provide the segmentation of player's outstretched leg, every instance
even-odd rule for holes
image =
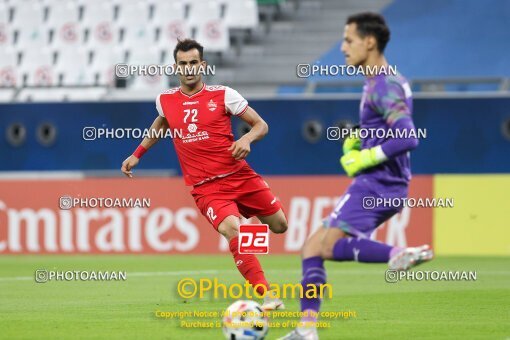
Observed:
[[[365,238],[353,237],[346,235],[336,241],[331,241],[331,238],[326,238],[322,252],[322,258],[335,261],[355,261],[369,263],[388,263],[389,268],[393,270],[407,270],[422,263],[432,260],[433,256],[433,252],[428,244],[417,247],[399,248],[401,247],[392,246],[376,241]]]
[[[281,233],[285,233],[288,229],[288,225],[286,217],[282,209],[280,209],[275,213],[271,215],[265,216],[257,216],[257,217],[263,224],[267,224],[272,232],[279,234]]]
[[[327,229],[327,236],[322,239],[321,255],[323,259],[335,261],[354,261],[366,263],[386,263],[395,255],[403,250],[402,248],[389,245],[363,237],[356,237],[348,235],[341,229],[332,227]]]
[[[278,234],[283,233],[288,229],[287,220],[284,213],[282,208],[275,213],[271,215],[265,216],[257,216],[260,221],[264,224],[268,224],[271,231]],[[282,310],[286,308],[282,300],[278,297],[271,294],[275,292],[270,291],[264,298],[262,305],[263,310]]]
[[[239,254],[238,249],[238,234],[240,221],[238,217],[233,215],[229,215],[218,225],[218,231],[228,239],[230,250],[233,256],[235,264],[242,275],[253,287],[255,287],[258,294],[262,295],[267,292],[266,299],[271,299],[271,305],[265,306],[267,310],[274,309],[283,309],[284,306],[282,300],[272,297],[269,285],[266,279],[260,263],[254,254]]]
[[[329,235],[332,237],[325,237],[323,241],[322,258],[335,261],[355,261],[369,263],[388,263],[390,269],[395,270],[407,270],[422,263],[429,261],[433,259],[433,252],[429,245],[424,245],[417,247],[413,247],[403,248],[389,245],[363,237],[355,237],[347,235],[340,230],[332,232],[336,235]],[[342,236],[336,237],[337,232]],[[338,228],[331,228],[332,231]]]
[[[315,285],[318,291],[321,284],[326,284],[326,272],[324,266],[324,261],[321,255],[321,243],[326,234],[327,229],[320,228],[306,240],[302,250],[302,281],[301,283],[305,290],[310,285]],[[319,338],[315,325],[320,308],[321,300],[319,297],[311,297],[307,298],[305,293],[300,300],[302,317],[299,326],[291,332],[279,339],[282,340],[316,340]]]
[[[418,247],[411,247],[405,248],[393,255],[390,259],[388,263],[389,269],[394,270],[407,270],[420,264],[428,261],[432,260],[434,255],[432,250],[429,245],[423,245]]]
[[[324,238],[321,254],[322,258],[335,261],[353,261],[369,263],[388,263],[391,269],[406,270],[416,265],[432,259],[433,254],[427,245],[415,248],[403,248],[392,246],[370,239],[369,236],[377,227],[400,211],[397,207],[378,207],[368,210],[363,209],[363,199],[367,196],[363,191],[367,189],[353,184],[348,190],[343,199],[339,200],[335,209],[324,221],[324,226],[328,227],[329,237]],[[407,193],[403,192],[396,196],[406,197]]]
[[[326,283],[326,274],[324,266],[324,260],[343,261],[354,261],[372,263],[387,263],[393,255],[403,252],[402,248],[390,246],[376,241],[361,237],[354,237],[347,234],[341,229],[334,227],[326,228],[322,227],[311,236],[304,244],[302,255],[302,263],[303,275],[302,284],[304,289],[310,285],[316,285],[319,292],[319,285]],[[315,326],[320,308],[321,302],[320,298],[307,298],[306,295],[301,298],[301,310],[303,316],[298,327],[281,339],[286,340],[314,340],[318,339],[318,334]]]
[[[238,217],[233,215],[229,215],[218,225],[218,231],[228,239],[229,247],[234,259],[234,261],[239,271],[245,279],[249,281],[252,286],[258,286],[256,291],[260,294],[263,294],[265,290],[269,290],[269,286],[265,278],[264,273],[258,260],[254,254],[239,254],[238,249],[238,233],[240,221]]]

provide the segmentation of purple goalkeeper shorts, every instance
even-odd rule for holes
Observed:
[[[407,185],[383,185],[365,178],[356,178],[336,204],[335,209],[323,221],[323,226],[328,228],[333,227],[340,228],[346,233],[356,237],[369,238],[372,232],[379,226],[394,215],[402,210],[402,206],[393,203],[407,197],[408,189]]]

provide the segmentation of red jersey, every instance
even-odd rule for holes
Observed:
[[[237,91],[225,86],[208,86],[204,84],[200,91],[192,95],[185,95],[179,87],[168,90],[160,94],[156,100],[156,105],[159,115],[166,118],[171,131],[182,131],[182,135],[173,134],[173,141],[186,185],[198,185],[216,178],[224,177],[237,171],[247,164],[245,160],[236,161],[232,156],[232,151],[228,151],[234,140],[230,119],[232,115],[240,116],[248,109],[248,103]]]

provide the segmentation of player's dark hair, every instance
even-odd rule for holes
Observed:
[[[180,51],[186,52],[191,50],[196,48],[199,52],[201,62],[203,59],[203,51],[204,49],[202,45],[195,40],[191,39],[185,39],[183,40],[178,40],[178,42],[173,52],[174,59],[176,62],[177,58],[177,52]]]
[[[377,43],[377,48],[380,53],[383,53],[385,48],[387,44],[390,39],[390,31],[387,25],[383,16],[377,13],[368,12],[361,13],[349,16],[347,20],[347,24],[355,23],[357,28],[357,32],[361,37],[372,36],[376,39]]]

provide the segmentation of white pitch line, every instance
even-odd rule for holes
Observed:
[[[231,270],[214,270],[192,271],[178,271],[156,272],[126,272],[128,278],[133,277],[146,277],[169,276],[187,276],[217,274],[225,274],[240,275],[233,269]],[[383,277],[384,271],[375,271],[353,270],[345,271],[341,269],[331,269],[326,272],[349,276],[356,275],[377,275]],[[35,276],[21,276],[17,277],[0,277],[0,282],[19,281],[35,281]],[[505,276],[510,276],[510,271],[477,271],[477,275],[482,277],[486,275]],[[287,274],[297,274],[301,273],[301,270],[289,269],[280,269],[276,270],[265,270],[266,273],[278,274],[282,273]],[[442,271],[440,270],[428,269],[422,271]],[[463,270],[450,270],[452,272]],[[469,272],[467,269],[463,271]]]
[[[183,276],[187,275],[191,276],[195,275],[212,274],[217,274],[220,272],[216,270],[205,270],[203,271],[183,271],[161,272],[126,272],[128,277],[144,277],[167,276]],[[22,276],[18,277],[0,277],[0,282],[17,281],[26,281],[31,280],[35,281],[35,276]],[[66,270],[61,270],[64,272]]]
[[[206,270],[202,271],[186,271],[164,272],[135,272],[131,273],[127,272],[127,275],[131,277],[142,277],[161,276],[165,276],[190,275],[211,274],[217,274],[220,272],[217,270]]]
[[[33,277],[0,277],[0,282],[17,281],[34,280],[36,279]]]

